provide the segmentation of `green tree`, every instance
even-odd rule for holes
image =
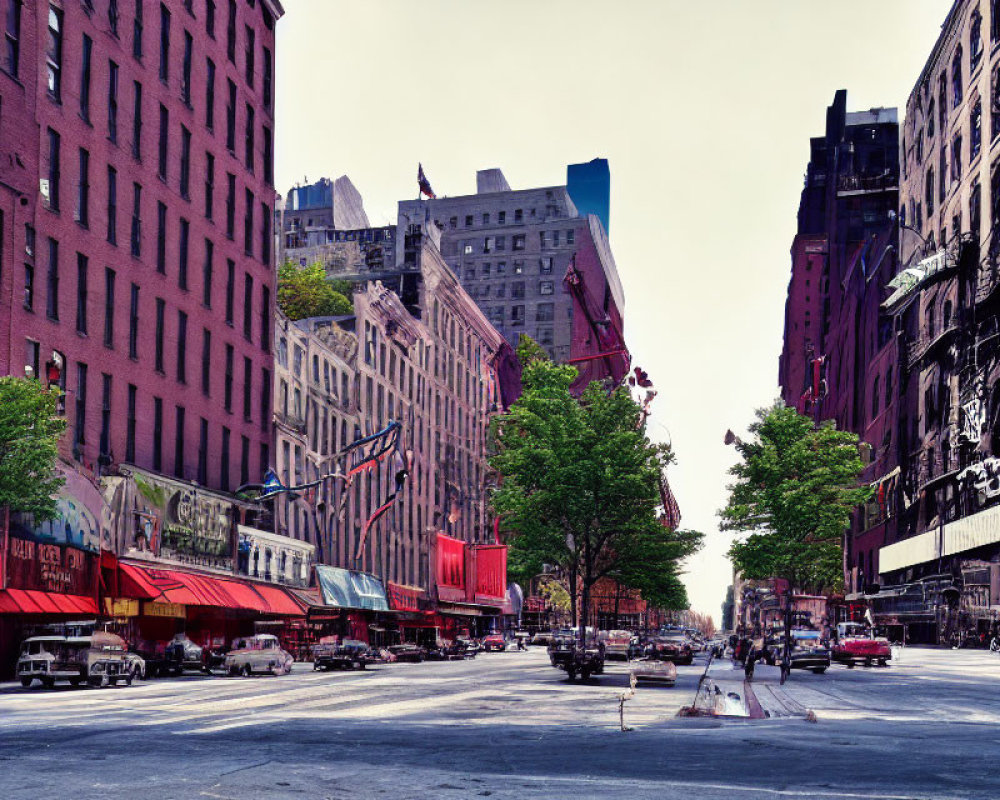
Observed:
[[[797,590],[819,592],[842,587],[842,540],[853,510],[871,496],[871,488],[858,484],[863,469],[856,434],[837,430],[832,420],[815,427],[812,420],[779,402],[770,408],[757,410],[757,419],[750,427],[751,441],[735,441],[741,460],[729,470],[736,480],[729,486],[728,505],[719,512],[724,530],[750,532],[749,536],[733,543],[729,552],[733,565],[748,579],[784,578]]]
[[[38,522],[55,517],[55,495],[64,482],[57,474],[58,441],[65,428],[65,421],[56,415],[60,396],[58,389],[46,389],[37,380],[0,376],[0,508],[8,506],[10,511],[31,514]]]
[[[577,401],[569,390],[578,373],[573,367],[551,363],[528,337],[522,337],[517,352],[522,365],[523,394],[507,413],[494,419],[494,454],[489,461],[500,477],[500,486],[493,494],[493,506],[510,538],[510,567],[523,578],[539,572],[544,563],[559,565],[566,571],[575,612],[577,585],[582,593],[581,635],[586,626],[591,587],[603,577],[611,577],[633,588],[648,590],[657,599],[676,605],[687,600],[677,579],[679,559],[693,551],[701,542],[700,533],[675,533],[662,525],[658,517],[660,474],[672,457],[668,447],[651,443],[641,427],[641,411],[623,387],[610,391],[595,381]]]
[[[278,270],[277,304],[284,314],[292,320],[297,320],[317,316],[330,316],[347,315],[353,313],[353,305],[350,299],[351,285],[348,281],[329,280],[326,276],[324,267],[319,261],[306,266],[298,266],[287,260]]]

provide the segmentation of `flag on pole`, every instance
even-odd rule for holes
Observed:
[[[420,193],[427,196],[431,199],[436,199],[436,195],[433,190],[422,168],[422,164],[418,164],[418,185]]]

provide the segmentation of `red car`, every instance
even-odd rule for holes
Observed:
[[[503,636],[499,634],[492,634],[485,637],[482,642],[482,647],[484,651],[505,652],[507,645],[507,643]]]
[[[876,664],[884,667],[891,658],[891,648],[887,639],[875,636],[858,623],[840,623],[837,627],[837,637],[833,645],[831,655],[833,661],[845,664],[849,668],[860,662],[869,666]]]

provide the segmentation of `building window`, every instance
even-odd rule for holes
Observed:
[[[113,143],[117,143],[118,133],[118,65],[113,61],[109,61],[109,75],[107,109],[108,121],[108,138]]]
[[[165,301],[160,298],[156,298],[155,325],[155,341],[154,362],[155,370],[164,375],[164,337],[165,315]]]
[[[143,7],[146,0],[135,0],[135,6],[133,28],[133,57],[141,61],[143,54],[143,46],[142,42],[143,34]]]
[[[511,299],[523,299],[525,296],[525,281],[514,281],[511,285]]]
[[[236,181],[235,175],[227,173],[226,217],[226,237],[231,240],[234,238]]]
[[[135,462],[136,411],[137,389],[136,385],[128,384],[126,442],[125,461],[131,463]]]
[[[513,326],[523,326],[525,319],[525,307],[522,305],[516,305],[511,307],[511,321]]]
[[[140,184],[134,182],[133,187],[133,204],[130,231],[130,251],[132,256],[138,258],[141,256],[141,198],[142,188]]]
[[[521,251],[525,249],[525,234],[517,234],[512,237],[512,250],[517,251]]]
[[[962,49],[960,45],[955,52],[952,63],[952,80],[953,108],[958,108],[962,102],[963,96],[962,56]]]
[[[106,237],[108,242],[113,245],[117,245],[117,170],[109,165],[107,169],[107,228]]]
[[[168,159],[169,112],[166,107],[161,104],[159,108],[159,132],[158,155],[158,175],[163,181],[167,181]]]
[[[160,471],[162,468],[162,438],[163,416],[163,403],[162,399],[154,396],[153,443],[152,466],[154,471]]]
[[[48,209],[59,212],[60,186],[60,162],[61,136],[51,128],[47,129],[49,149],[48,182],[47,188],[48,192]]]
[[[141,160],[141,141],[142,119],[142,86],[138,81],[134,81],[133,87],[134,89],[132,143],[132,156],[137,160]]]
[[[203,329],[202,353],[201,376],[201,391],[206,397],[210,395],[211,354],[211,331],[207,328]]]
[[[99,447],[100,456],[106,461],[110,461],[111,451],[110,439],[111,417],[112,387],[112,376],[102,372],[102,400],[101,429]]]
[[[547,275],[552,273],[553,265],[553,257],[544,257],[539,260],[539,270],[540,274]]]
[[[265,109],[270,109],[272,105],[272,91],[273,75],[272,58],[271,51],[265,47],[262,49],[263,61],[262,67],[263,69],[263,102]]]
[[[206,0],[206,4],[205,8],[206,12],[206,32],[210,38],[215,39],[215,19],[216,5],[215,0]]]
[[[929,139],[934,137],[935,133],[935,102],[933,98],[931,98],[927,112],[927,135]]]
[[[59,321],[59,267],[58,263],[59,255],[58,242],[49,236],[48,241],[47,299],[46,304],[46,311],[48,318],[55,321]]]
[[[254,171],[254,148],[255,126],[255,119],[254,108],[249,102],[246,106],[245,129],[245,166],[252,175]]]
[[[245,208],[244,231],[244,250],[246,255],[253,256],[253,224],[255,199],[251,190],[248,187],[245,191]]]
[[[224,409],[231,414],[232,406],[232,390],[234,362],[234,349],[232,345],[226,343],[225,350],[224,396]]]
[[[236,0],[228,0],[227,39],[227,57],[235,66],[236,60],[236,25],[237,13]]]
[[[539,281],[539,293],[542,295],[549,295],[553,294],[554,290],[554,286],[552,281]]]
[[[90,119],[90,89],[92,69],[92,51],[93,43],[90,37],[84,34],[82,39],[80,96],[79,100],[80,106],[79,111],[81,118],[89,123]],[[16,2],[12,5],[17,6]]]
[[[206,82],[205,105],[206,126],[208,130],[213,131],[214,127],[215,92],[216,74],[216,66],[213,60],[209,58],[206,61]]]
[[[972,14],[970,20],[969,47],[970,45],[970,75],[973,73],[981,60],[983,51],[982,34],[982,17],[977,7]]]
[[[25,309],[29,311],[33,311],[34,290],[34,269],[32,265],[26,263],[24,266],[24,295],[23,304]]]
[[[245,26],[245,78],[248,86],[253,87],[254,83],[255,61],[255,31],[249,26]]]
[[[181,289],[187,290],[188,284],[189,233],[190,228],[188,219],[181,218],[180,223],[178,249],[179,261],[178,284]]]
[[[206,165],[204,195],[204,204],[205,208],[204,213],[205,218],[211,220],[213,216],[214,185],[215,163],[215,159],[212,154],[206,152]]]
[[[261,369],[261,379],[260,402],[261,406],[260,415],[260,427],[262,431],[268,432],[272,423],[271,404],[271,372],[267,367]]]
[[[271,321],[271,296],[269,286],[261,284],[261,324],[260,345],[263,352],[270,353],[270,344],[273,331]]]
[[[220,464],[220,488],[224,491],[228,491],[230,483],[230,441],[231,433],[228,427],[222,426]]]
[[[236,85],[231,79],[227,79],[228,96],[226,107],[226,147],[230,152],[235,153],[236,106]]]
[[[497,221],[499,225],[504,225],[506,221],[506,211],[499,211],[497,215]]]
[[[115,39],[119,37],[119,21],[120,17],[117,0],[109,0],[107,13],[110,30]]]
[[[157,271],[162,274],[166,274],[166,242],[167,208],[164,203],[158,201],[157,208],[157,242],[156,265]]]
[[[167,82],[169,73],[170,20],[171,16],[165,5],[161,3],[160,8],[160,44],[159,75],[160,81]]]
[[[191,108],[191,81],[193,40],[190,32],[184,31],[184,49],[182,66],[181,98],[186,107]]]
[[[961,182],[962,173],[962,137],[960,133],[954,137],[952,144],[952,162],[951,179],[953,183]]]
[[[47,84],[47,90],[50,97],[57,102],[61,102],[61,84],[63,21],[63,11],[50,4],[48,10],[48,42],[46,52]]]
[[[466,227],[472,227],[474,219],[474,215],[465,215],[464,226]]]
[[[553,343],[553,330],[549,327],[542,327],[537,330],[538,344],[551,346]]]
[[[982,105],[981,100],[977,100],[970,117],[970,163],[980,154],[982,141],[981,130]]]
[[[209,425],[208,420],[200,417],[199,447],[198,454],[198,483],[203,486],[207,484],[208,458],[208,431]]]
[[[13,77],[17,79],[19,72],[19,52],[21,17],[21,8],[23,0],[9,0],[7,4],[4,37],[4,48],[2,68]]]
[[[250,444],[249,439],[245,436],[241,436],[241,458],[240,475],[241,485],[249,482],[249,462]]]
[[[249,273],[245,273],[244,280],[244,298],[243,321],[243,332],[244,338],[248,341],[252,341],[252,313],[253,291],[253,278]]]
[[[232,259],[227,259],[226,307],[225,322],[232,327],[234,319],[234,304],[235,282],[235,263]]]
[[[189,199],[190,165],[191,133],[183,124],[181,127],[181,143],[180,180],[179,188],[181,196],[185,199]]]
[[[991,41],[996,42],[1000,41],[1000,0],[991,0],[990,4],[991,8],[990,18],[991,24]]]
[[[271,229],[271,210],[267,204],[262,202],[260,207],[262,223],[261,234],[261,260],[264,265],[272,268],[271,261],[271,240],[272,236]]]
[[[186,384],[186,337],[188,317],[184,311],[178,311],[177,353],[176,378],[177,383]]]
[[[211,308],[213,276],[213,270],[214,244],[211,239],[205,238],[205,253],[203,265],[203,293],[202,304],[207,308]]]
[[[89,227],[89,152],[81,147],[79,150],[79,176],[77,202],[76,217],[76,221],[84,227]]]
[[[175,406],[175,442],[174,465],[174,473],[176,477],[182,479],[185,477],[184,463],[184,451],[185,437],[184,433],[185,423],[185,409],[181,406]]]
[[[75,411],[74,442],[77,447],[74,454],[79,461],[82,455],[78,448],[85,444],[86,409],[87,375],[88,368],[85,363],[77,362],[77,381]]]
[[[554,304],[550,302],[546,302],[544,303],[539,303],[536,309],[536,322],[551,322],[554,318]]]
[[[982,196],[981,185],[978,178],[972,185],[969,197],[969,207],[970,229],[974,236],[978,237],[980,235],[981,221],[981,202]]]
[[[139,326],[139,297],[140,287],[136,284],[132,282],[130,292],[129,334],[129,357],[134,360],[138,360]]]
[[[252,385],[252,360],[248,357],[244,357],[243,390],[243,416],[245,421],[251,421]]]
[[[925,200],[927,207],[927,213],[929,217],[933,212],[934,194],[934,169],[932,167],[927,169],[925,180]]]
[[[77,297],[76,320],[76,331],[81,334],[86,335],[87,331],[88,281],[89,261],[87,255],[77,252]]]
[[[105,268],[105,295],[104,328],[103,343],[106,348],[113,349],[114,345],[114,325],[115,303],[115,284],[116,274],[114,270],[110,268]]]

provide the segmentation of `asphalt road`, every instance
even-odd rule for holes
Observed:
[[[481,654],[475,661],[387,665],[359,673],[313,673],[303,666],[283,677],[163,679],[112,689],[24,690],[12,684],[0,685],[0,798],[241,798],[590,798],[880,798],[996,798],[1000,790],[1000,657],[983,652],[910,649],[889,669],[833,668],[824,676],[795,673],[788,687],[790,697],[816,711],[817,723],[795,719],[740,721],[676,718],[677,709],[691,702],[703,664],[680,668],[677,686],[641,688],[626,705],[627,734],[619,731],[617,695],[628,687],[624,668],[616,665],[588,684],[571,683],[548,665],[544,652]]]

